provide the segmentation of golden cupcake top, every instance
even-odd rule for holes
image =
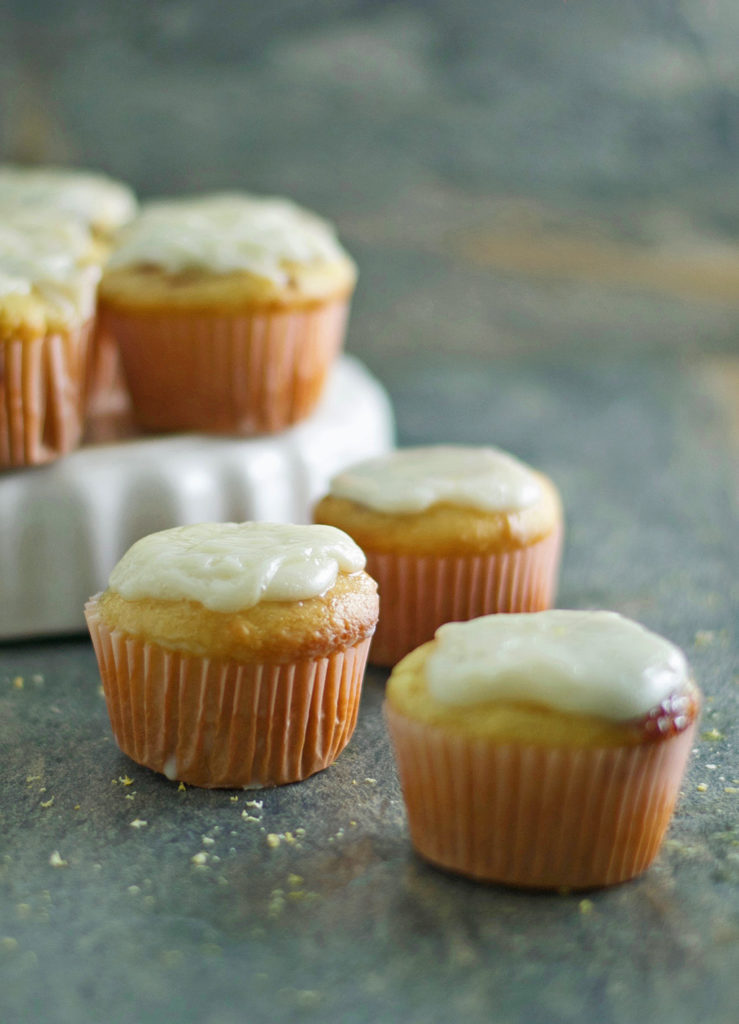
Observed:
[[[243,298],[270,300],[294,296],[316,297],[348,293],[355,283],[356,269],[329,222],[285,199],[226,193],[199,197],[151,202],[123,232],[111,256],[103,288],[107,299],[128,298],[143,305],[149,300],[188,304],[207,301],[214,296],[228,303]]]
[[[544,538],[560,527],[562,518],[560,497],[550,479],[498,448],[452,445],[410,447],[356,464],[332,478],[328,495],[318,503],[314,515],[315,521],[333,524],[349,533],[364,548],[380,552],[402,551],[415,554],[442,555],[483,554],[523,546]]]
[[[447,623],[437,630],[434,640],[408,655],[394,669],[388,687],[388,699],[394,708],[428,722],[535,743],[582,742],[589,744],[638,741],[683,730],[696,716],[699,698],[686,659],[678,647],[635,622],[610,611],[554,610],[535,613],[490,615],[464,622]]]
[[[55,209],[72,217],[95,231],[110,235],[134,216],[137,204],[133,191],[127,186],[103,174],[60,167],[28,167],[6,164],[0,166],[0,204],[36,208]]]
[[[377,586],[363,570],[364,555],[348,536],[328,527],[248,522],[244,523],[210,523],[174,528],[147,536],[132,546],[111,573],[108,589],[98,599],[99,613],[107,626],[172,649],[204,656],[248,662],[280,662],[325,656],[340,647],[350,647],[374,633],[378,615]]]
[[[96,248],[86,226],[63,212],[27,206],[0,206],[0,337],[35,336],[50,330],[66,329],[82,322],[92,315],[95,303],[95,289],[100,276]]]

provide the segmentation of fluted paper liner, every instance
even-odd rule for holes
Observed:
[[[347,744],[355,728],[370,638],[324,658],[284,664],[249,665],[186,655],[108,628],[100,618],[94,598],[84,608],[99,666],[113,733],[121,750],[138,763],[180,781],[201,787],[246,788],[279,785],[300,780],[329,766]]]
[[[43,464],[79,446],[82,434],[88,346],[92,324],[87,323],[64,334],[56,333],[29,339],[10,339],[0,342],[0,469]]]
[[[105,309],[104,326],[117,340],[137,422],[147,430],[194,430],[247,434],[278,431],[309,416],[323,393],[327,375],[341,348],[348,314],[348,300],[342,299],[306,307],[217,313],[184,311],[146,312]]]
[[[562,529],[557,529],[548,536],[528,546],[503,552],[476,556],[433,556],[378,553],[365,549],[367,560],[366,571],[377,581],[381,600],[380,618],[370,652],[370,662],[390,667],[419,645],[432,639],[437,628],[445,622],[462,621],[497,612],[533,612],[550,608],[555,594],[562,539]]]
[[[107,415],[127,409],[130,401],[117,343],[111,333],[98,324],[98,328],[93,333],[90,340],[86,389],[86,407],[89,416]]]
[[[413,845],[422,856],[438,866],[475,878],[523,887],[583,889],[619,883],[644,871],[655,858],[670,820],[693,739],[695,723],[680,733],[634,746],[568,749],[502,743],[463,735],[408,719],[385,704],[385,713],[396,756]]]

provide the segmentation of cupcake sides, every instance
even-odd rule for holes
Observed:
[[[147,536],[132,546],[112,572],[108,589],[88,602],[85,612],[99,665],[113,732],[122,751],[139,763],[171,778],[202,787],[248,788],[277,785],[301,780],[331,764],[349,741],[355,726],[368,648],[377,618],[378,602],[375,583],[363,570],[364,556],[350,538],[331,528],[261,523],[225,523],[180,527]]]
[[[314,512],[315,522],[333,525],[349,533],[365,552],[369,572],[378,581],[382,602],[381,617],[369,657],[373,664],[392,665],[420,644],[431,639],[440,624],[498,612],[536,611],[549,608],[554,598],[563,533],[561,501],[551,480],[496,448],[446,445],[403,449],[352,466],[332,479],[329,494],[319,502]]]
[[[191,430],[243,434],[279,431],[311,414],[323,391],[326,377],[341,347],[357,270],[327,223],[286,200],[227,194],[151,203],[122,235],[100,285],[101,323],[118,341],[138,425],[149,431]]]
[[[412,843],[420,855],[438,866],[477,879],[523,887],[581,889],[619,883],[644,871],[656,856],[673,811],[697,723],[701,699],[682,653],[666,640],[611,612],[550,611],[536,614],[493,616],[442,626],[434,640],[411,653],[393,669],[387,688],[385,711],[406,804]]]
[[[0,469],[40,465],[72,450],[79,444],[82,435],[89,346],[94,324],[96,286],[100,273],[88,228],[64,213],[24,206],[4,207],[0,219]]]

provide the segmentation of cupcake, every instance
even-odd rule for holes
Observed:
[[[376,583],[363,571],[364,555],[349,537],[332,528],[249,522],[184,526],[149,535],[132,546],[111,573],[108,589],[87,602],[85,613],[99,664],[113,732],[120,749],[134,760],[173,779],[204,787],[250,788],[277,785],[300,780],[332,764],[354,731],[368,648],[377,618]]]
[[[0,214],[0,469],[45,463],[76,448],[82,435],[89,338],[93,327],[96,285],[100,274],[88,228],[64,213],[24,206],[3,208]]]
[[[671,816],[696,727],[701,697],[681,652],[669,642],[613,612],[555,611],[524,615],[490,616],[440,627],[434,640],[413,651],[395,667],[388,682],[385,711],[406,804],[412,841],[418,853],[437,866],[478,879],[524,887],[581,889],[619,883],[644,871],[656,856]]]
[[[123,234],[106,269],[100,288],[101,322],[117,339],[138,425],[149,431],[194,430],[234,434],[250,434],[280,430],[310,415],[322,394],[326,377],[341,346],[357,270],[327,223],[285,200],[223,193],[208,197],[151,203]]]
[[[0,166],[0,217],[5,217],[4,210],[48,211],[52,216],[61,215],[76,221],[90,232],[92,244],[91,261],[103,265],[116,233],[134,216],[137,206],[135,195],[127,185],[99,173],[60,167],[28,167],[5,164]],[[88,346],[86,376],[87,405],[90,413],[123,408],[127,400],[117,349],[109,336],[96,330],[91,333]]]
[[[359,463],[333,477],[328,494],[315,508],[314,521],[335,526],[350,534],[367,555],[368,572],[378,581],[383,609],[369,658],[378,665],[391,665],[420,644],[432,638],[437,627],[447,621],[468,619],[495,612],[538,611],[551,606],[555,589],[562,537],[562,511],[558,494],[551,480],[498,449],[487,447],[435,446],[404,449]]]

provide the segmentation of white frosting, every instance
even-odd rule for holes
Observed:
[[[325,221],[285,199],[256,197],[250,195],[226,193],[197,198],[153,202],[144,207],[140,215],[123,233],[110,261],[112,267],[152,264],[170,272],[176,272],[195,268],[217,273],[248,271],[282,285],[289,278],[283,263],[311,264],[351,262],[338,242],[333,228]]]
[[[531,469],[512,456],[492,447],[467,447],[451,445],[400,449],[385,456],[361,462],[340,473],[331,480],[330,493],[383,512],[420,512],[440,502],[490,511],[520,510],[536,503],[541,495],[541,487]]]
[[[426,679],[431,696],[446,705],[469,705],[499,699],[531,701],[563,711],[594,715],[618,721],[643,716],[686,682],[689,668],[681,651],[671,643],[634,622],[612,612],[555,610],[528,614],[498,614],[458,623],[449,623],[438,628],[433,650],[426,662]]]
[[[99,174],[62,168],[41,168],[0,165],[0,204],[51,208],[67,213],[85,224],[106,231],[113,231],[134,217],[137,203],[132,190],[125,185]]]
[[[58,211],[41,210],[33,207],[0,207],[0,299],[6,296],[37,294],[59,318],[67,322],[77,316],[86,318],[92,313],[95,297],[95,288],[100,275],[99,268],[86,262],[91,250],[91,240],[87,229],[82,223]]]
[[[178,527],[149,535],[134,544],[115,567],[110,577],[109,587],[128,600],[146,598],[195,601],[214,611],[233,612],[249,608],[263,601],[297,601],[319,596],[334,586],[339,572],[352,573],[360,571],[365,565],[364,553],[345,533],[333,527],[325,526],[247,522],[243,523],[207,523]]]

